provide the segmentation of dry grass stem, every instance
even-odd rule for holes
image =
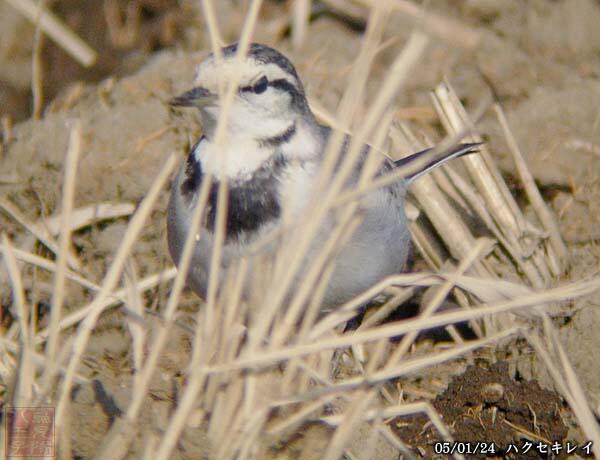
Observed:
[[[78,62],[85,67],[89,67],[93,65],[97,58],[97,53],[71,30],[59,19],[47,9],[37,4],[32,0],[4,0],[35,24],[39,17],[39,28],[46,34]]]
[[[0,208],[21,225],[24,227],[58,257],[59,249],[51,234],[44,228],[31,223],[28,220],[14,204],[6,199],[0,199]],[[71,252],[67,256],[68,266],[76,271],[81,271],[81,264],[75,256]]]
[[[275,351],[265,351],[259,355],[246,356],[229,364],[197,368],[198,373],[205,373],[224,372],[239,369],[254,369],[266,366],[270,366],[293,357],[303,356],[314,352],[350,346],[379,339],[401,335],[411,331],[429,329],[459,322],[475,320],[483,317],[516,310],[530,308],[545,304],[563,301],[593,293],[600,289],[600,279],[592,279],[587,281],[572,282],[560,287],[552,288],[540,292],[519,296],[503,302],[498,302],[467,310],[452,311],[438,314],[424,320],[420,318],[405,321],[398,324],[391,324],[368,330],[345,335],[333,338],[326,338],[315,342],[289,346]]]
[[[316,208],[313,212],[309,212],[306,221],[307,225],[302,225],[301,229],[292,230],[286,245],[283,246],[277,255],[274,272],[278,279],[274,284],[276,290],[269,297],[268,302],[264,309],[264,319],[255,325],[255,330],[250,344],[249,353],[255,348],[270,326],[272,321],[289,291],[291,285],[298,275],[304,256],[308,251],[315,235],[325,215],[327,208],[323,205]],[[330,141],[326,155],[327,160],[331,158],[331,152],[337,152],[330,150],[332,145],[338,144],[338,149],[341,144],[342,138],[334,133]],[[315,279],[320,266],[311,266],[311,271],[307,274],[305,279]],[[349,208],[348,212],[340,219],[344,222],[349,222],[351,216]],[[319,262],[324,263],[324,258],[318,258]],[[289,216],[284,216],[284,219],[289,220]],[[334,163],[329,163],[332,169]],[[324,172],[321,177],[326,177]]]
[[[336,430],[323,457],[324,460],[334,460],[339,459],[342,455],[351,435],[355,432],[362,418],[362,414],[366,412],[368,407],[372,405],[376,396],[376,391],[367,391],[363,392],[358,392],[353,399],[349,407],[341,417]]]
[[[131,426],[135,425],[148,390],[151,378],[156,369],[158,360],[170,335],[178,303],[185,281],[185,275],[191,259],[193,245],[197,237],[201,220],[200,218],[205,208],[212,180],[207,180],[203,184],[198,201],[192,215],[192,225],[186,238],[181,259],[181,268],[176,275],[172,291],[163,316],[164,321],[151,341],[152,346],[143,365],[138,368],[139,370],[136,376],[136,390],[126,411],[126,422]],[[121,427],[115,425],[109,433],[108,439],[103,448],[107,452],[111,452],[113,448],[117,448],[116,443],[123,442],[118,433]]]
[[[546,334],[546,340],[538,333],[532,332],[524,334],[527,340],[546,367],[557,387],[573,411],[586,438],[594,442],[594,452],[596,456],[600,454],[597,447],[600,440],[600,430],[580,384],[562,347],[556,336],[553,325],[546,318],[544,322],[544,330]],[[556,363],[560,364],[559,368]]]
[[[433,177],[429,175],[425,175],[414,182],[411,187],[411,194],[416,197],[421,207],[431,220],[433,225],[444,238],[447,245],[455,259],[463,259],[468,255],[475,244],[475,239],[467,225],[456,210],[435,184]],[[423,150],[423,146],[418,143],[406,130],[400,131],[393,129],[390,134],[395,151],[410,152]]]
[[[426,10],[418,5],[407,0],[393,0],[386,2],[392,10],[395,10],[413,18],[419,26],[423,27],[427,33],[438,37],[445,42],[450,43],[467,48],[475,48],[480,39],[480,33],[470,28],[465,24]],[[377,6],[378,0],[356,0],[361,4],[374,8]]]
[[[312,4],[312,0],[294,0],[292,4],[292,43],[295,49],[299,49],[304,41],[307,33]]]
[[[504,234],[509,250],[520,269],[524,272],[532,286],[539,288],[549,285],[549,273],[546,259],[536,248],[537,241],[531,241],[536,236],[529,231],[533,226],[527,222],[508,189],[485,145],[481,145],[479,155],[472,155],[465,157],[463,161],[478,192],[482,196],[491,215]],[[433,102],[447,131],[451,133],[461,132],[473,125],[455,93],[447,82],[438,86],[433,94]],[[474,136],[471,141],[481,141],[480,136]]]
[[[12,246],[5,234],[2,234],[3,248],[2,252],[5,264],[8,270],[9,275],[12,288],[14,314],[18,322],[19,328],[19,359],[17,375],[14,389],[12,389],[12,400],[11,402],[13,406],[27,406],[30,402],[33,396],[34,372],[32,361],[33,346],[32,346],[29,325],[30,317],[29,312],[29,308],[26,303],[21,276],[17,264],[16,260],[12,252]]]
[[[141,293],[149,290],[161,283],[166,283],[175,278],[177,272],[175,268],[171,268],[162,272],[143,279],[135,286],[138,292]],[[63,317],[60,322],[60,331],[73,326],[88,316],[96,306],[93,303],[82,308]],[[126,302],[126,289],[122,289],[112,293],[111,295],[98,304],[98,308],[105,310],[111,307],[115,307]],[[36,345],[45,341],[48,335],[48,330],[40,330],[36,336]],[[80,278],[73,277],[77,282],[95,291],[99,291],[101,287],[94,285],[84,284]]]
[[[16,259],[20,261],[25,262],[39,268],[52,272],[56,272],[56,264],[47,259],[25,251],[13,247],[13,253]],[[100,288],[97,284],[93,283],[79,275],[71,271],[67,270],[65,275],[67,279],[71,280],[90,290],[95,291],[99,290]]]
[[[48,341],[46,345],[46,354],[49,364],[43,379],[47,388],[55,372],[53,368],[54,361],[52,358],[56,355],[59,342],[60,322],[65,293],[65,285],[67,270],[67,256],[70,252],[71,227],[70,223],[74,200],[75,188],[75,182],[82,141],[82,128],[81,123],[78,119],[71,128],[68,149],[66,154],[62,197],[60,227],[59,250],[55,273]]]
[[[34,22],[35,26],[35,31],[32,58],[32,78],[31,87],[33,103],[32,116],[34,120],[39,120],[41,117],[43,106],[43,76],[42,53],[42,45],[43,41],[41,33],[40,21],[43,9],[45,9],[46,4],[46,0],[39,0],[39,8]]]
[[[6,350],[15,355],[18,355],[20,351],[22,345],[20,343],[16,343],[4,337],[0,337],[0,343]],[[40,372],[44,371],[47,364],[47,360],[45,355],[33,351],[30,356],[31,356],[32,361]],[[89,384],[91,380],[87,378],[80,374],[76,374],[75,381],[79,384]],[[60,366],[60,371],[63,375],[66,371],[66,366]],[[60,362],[60,359],[54,359]]]
[[[470,268],[473,263],[479,259],[487,244],[485,240],[479,239],[474,245],[465,258],[461,261],[454,274],[449,275],[443,285],[442,284],[433,297],[420,314],[421,319],[425,319],[432,316],[449,294],[454,285],[457,275],[461,275]],[[413,331],[405,335],[397,349],[393,352],[388,360],[389,365],[399,363],[417,337],[418,331]]]
[[[104,203],[99,203],[72,210],[69,225],[69,231],[73,232],[98,222],[128,216],[134,212],[135,206],[130,203],[113,203],[108,202]],[[50,235],[58,235],[60,232],[60,227],[63,216],[59,214],[45,219],[35,224],[36,231],[40,233],[44,232],[43,228],[48,231]]]
[[[151,210],[153,205],[174,167],[176,162],[175,156],[171,155],[156,178],[147,195],[141,203],[133,217],[122,240],[111,266],[103,281],[101,289],[90,306],[90,311],[80,325],[72,349],[72,354],[62,386],[56,412],[56,424],[58,430],[63,422],[61,418],[69,397],[74,375],[94,327],[100,315],[104,311],[106,298],[111,294],[119,279],[132,246]]]
[[[147,330],[144,323],[135,319],[130,315],[126,317],[126,321],[132,340],[133,370],[134,373],[133,384],[136,389],[140,389],[140,373],[143,363],[144,348],[147,342]],[[139,282],[137,272],[134,261],[130,259],[127,264],[124,277],[128,308],[136,314],[136,318],[141,318],[143,321],[145,311],[142,299],[140,293],[136,288]]]
[[[504,112],[498,104],[494,104],[494,109],[503,131],[509,147],[514,159],[516,167],[528,197],[541,223],[545,230],[549,235],[549,241],[559,260],[550,259],[550,265],[554,276],[557,277],[561,275],[567,265],[568,251],[560,233],[557,220],[550,210],[548,206],[544,201],[536,184],[525,162],[522,154],[510,129]]]

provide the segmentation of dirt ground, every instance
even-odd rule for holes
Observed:
[[[34,28],[5,2],[0,2],[0,100],[4,122],[0,155],[0,200],[11,202],[30,223],[52,215],[60,208],[63,163],[72,120],[81,119],[85,141],[80,160],[75,208],[104,202],[138,204],[171,151],[183,155],[199,131],[195,117],[172,112],[166,101],[191,86],[195,66],[210,48],[206,27],[192,2],[169,0],[136,0],[139,9],[129,8],[136,33],[127,35],[127,1],[56,1],[51,6],[72,28],[101,52],[98,66],[84,72],[46,38],[43,50],[45,107],[41,120],[30,119],[31,56]],[[441,132],[429,102],[429,91],[445,77],[454,86],[468,110],[474,110],[493,87],[539,187],[556,214],[570,254],[569,269],[557,283],[597,276],[600,265],[600,64],[600,3],[593,0],[503,0],[464,0],[448,2],[434,0],[425,3],[432,10],[457,19],[482,33],[478,47],[469,51],[434,40],[398,98],[398,116],[434,138]],[[481,352],[476,365],[467,359],[431,370],[400,383],[429,398],[460,441],[522,442],[531,433],[543,440],[578,443],[585,441],[543,367],[526,344],[516,340],[502,350]],[[275,46],[289,56],[304,81],[308,95],[334,113],[362,38],[360,21],[350,24],[332,14],[319,14],[311,23],[307,40],[299,50],[292,49],[285,22],[286,2],[266,1],[254,39]],[[117,312],[103,318],[90,343],[82,371],[95,385],[78,387],[73,396],[72,413],[79,425],[72,447],[74,458],[91,459],[100,440],[125,406],[131,390],[131,365],[128,334]],[[555,319],[562,340],[592,407],[600,414],[600,367],[596,353],[600,348],[600,295],[593,295],[568,304],[567,314]],[[177,398],[177,388],[188,360],[189,338],[183,328],[180,336],[171,341],[153,386],[143,421],[160,432]],[[104,221],[73,234],[73,242],[87,278],[101,282],[127,224],[127,217]],[[170,266],[165,239],[165,210],[169,192],[165,189],[133,252],[132,272],[139,278]],[[328,439],[329,429],[315,423],[284,445],[265,448],[265,458],[313,459]],[[393,45],[381,52],[367,90],[376,92],[387,68],[413,28],[411,20],[392,13],[384,37]],[[393,431],[421,457],[432,458],[434,436],[422,417],[390,420]],[[477,125],[508,181],[518,175],[493,113],[486,113]],[[51,297],[51,276],[41,271],[25,278],[29,302],[38,307],[41,324]],[[190,426],[185,432],[174,458],[211,458],[202,430]],[[15,219],[0,210],[0,227],[17,247],[47,254]],[[218,1],[217,16],[226,40],[235,41],[243,22],[244,8]],[[6,272],[0,267],[0,299],[4,329],[12,322],[10,290]],[[65,309],[75,308],[89,298],[89,291],[70,284]],[[160,311],[166,295],[164,286],[143,298],[149,308]],[[187,293],[182,308],[184,317],[198,306],[193,294]],[[380,445],[372,459],[398,458],[396,452]],[[508,458],[552,458],[530,454]],[[511,191],[523,201],[522,190],[517,186]],[[361,433],[357,433],[356,448],[360,450]],[[422,347],[438,346],[424,339]],[[144,445],[141,437],[132,450]],[[568,458],[564,452],[555,458]]]
[[[515,381],[509,375],[507,361],[499,361],[491,365],[485,362],[472,365],[462,374],[453,379],[446,390],[435,398],[433,405],[447,424],[454,427],[453,435],[455,441],[465,443],[466,453],[473,458],[486,458],[491,456],[501,458],[539,458],[541,452],[534,448],[524,451],[523,434],[536,433],[532,436],[537,437],[537,441],[552,444],[551,440],[566,440],[568,431],[561,418],[562,402],[556,393],[543,389],[534,381]],[[431,458],[441,451],[435,449],[436,443],[444,442],[425,416],[399,417],[391,424],[395,431],[408,445],[416,446],[421,456]],[[567,458],[567,454],[563,451],[557,453],[556,458]],[[509,445],[517,446],[515,450],[509,450]],[[479,451],[475,450],[477,442],[480,442]]]

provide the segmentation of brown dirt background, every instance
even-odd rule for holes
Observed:
[[[138,0],[137,32],[131,37],[111,37],[107,28],[107,3],[126,18],[127,1],[61,0],[50,2],[53,10],[101,53],[98,66],[84,72],[47,38],[43,44],[44,88],[47,103],[41,120],[30,120],[31,55],[35,28],[4,2],[0,2],[0,114],[15,124],[3,132],[0,154],[0,197],[11,200],[32,223],[59,210],[63,163],[71,122],[77,118],[83,122],[84,142],[77,180],[76,207],[107,201],[139,203],[169,152],[184,154],[198,129],[193,116],[173,114],[165,102],[190,86],[195,66],[210,47],[206,27],[193,2],[170,0]],[[429,9],[457,19],[482,33],[476,49],[466,51],[435,40],[398,98],[399,116],[435,138],[440,131],[429,102],[429,91],[444,77],[452,83],[468,109],[474,109],[492,84],[506,111],[512,129],[541,190],[559,218],[561,230],[570,250],[570,268],[561,282],[597,275],[599,266],[600,197],[600,2],[591,0],[502,0],[463,0],[452,2],[426,1]],[[290,9],[288,2],[265,2],[254,39],[277,47],[293,60],[310,96],[334,112],[361,41],[361,33],[331,15],[321,15],[311,23],[307,39],[300,50],[292,50],[289,38],[282,34]],[[96,385],[76,389],[72,410],[79,426],[72,439],[75,458],[89,458],[132,391],[128,332],[118,313],[106,316],[94,334],[83,364],[85,374],[95,379]],[[560,335],[593,408],[600,412],[600,366],[597,353],[600,348],[600,297],[596,295],[572,303],[557,321]],[[160,432],[177,400],[177,386],[187,361],[188,338],[183,330],[164,357],[142,421]],[[87,277],[100,283],[127,223],[126,219],[116,219],[79,231],[72,238]],[[133,252],[133,269],[139,278],[170,265],[165,244],[166,189]],[[512,372],[552,389],[552,383],[530,349],[514,341],[507,350],[484,352],[488,360],[506,359]],[[376,91],[392,58],[411,32],[412,21],[392,14],[385,35],[393,44],[379,55],[368,91]],[[278,450],[266,449],[271,458],[318,458],[319,448],[327,439],[327,431],[316,426]],[[478,125],[507,179],[517,175],[495,118],[488,113]],[[443,366],[404,384],[416,386],[432,399],[446,387],[451,375],[463,372],[467,361]],[[234,42],[241,28],[245,7],[227,1],[217,2],[218,18],[224,39]],[[174,458],[210,458],[210,452],[199,428],[190,423]],[[44,306],[50,299],[51,276],[41,271],[27,278],[28,302],[39,307],[42,322]],[[18,247],[40,250],[20,225],[0,211],[0,227]],[[0,269],[0,297],[6,326],[10,318],[10,290],[5,271]],[[90,295],[85,290],[69,284],[66,310],[80,306]],[[148,308],[160,310],[165,294],[163,287],[145,297]],[[180,322],[198,303],[191,294],[184,301]],[[372,458],[393,458],[383,446]],[[568,438],[577,440],[581,435],[573,429]],[[144,445],[141,437],[133,450]],[[516,184],[514,194],[522,193]]]

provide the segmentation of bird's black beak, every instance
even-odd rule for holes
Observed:
[[[169,102],[171,106],[178,107],[197,107],[199,108],[207,105],[217,100],[218,99],[217,95],[202,87],[196,87],[174,98]]]

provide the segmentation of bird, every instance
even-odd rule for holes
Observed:
[[[333,130],[318,122],[309,105],[302,82],[290,60],[274,48],[256,43],[250,44],[241,63],[236,61],[237,43],[222,48],[218,59],[212,53],[198,65],[193,88],[169,101],[173,107],[191,107],[199,110],[203,134],[193,146],[172,183],[167,213],[167,232],[168,248],[175,265],[179,264],[202,182],[211,175],[211,187],[201,230],[195,241],[186,283],[200,298],[207,298],[212,251],[215,243],[215,225],[219,182],[226,179],[228,186],[226,222],[219,278],[223,277],[228,268],[247,255],[249,248],[268,233],[282,227],[282,215],[300,216],[310,204],[308,200],[325,157],[325,151]],[[478,144],[465,143],[452,146],[436,158],[424,162],[431,149],[415,153],[395,162],[365,144],[361,151],[361,159],[371,155],[381,155],[378,173],[383,174],[419,161],[419,170],[390,185],[368,192],[359,202],[361,222],[346,243],[335,255],[334,267],[321,303],[322,313],[334,310],[388,276],[403,272],[410,251],[411,241],[404,207],[408,186],[419,176],[450,159],[474,152]],[[215,143],[217,124],[222,108],[219,98],[219,86],[233,78],[234,73],[239,83],[234,95],[223,140]],[[332,219],[324,219],[317,235],[329,235],[334,224]],[[341,148],[341,162],[348,151],[351,137],[346,135]],[[357,181],[364,161],[359,161],[349,184]],[[303,264],[308,267],[315,254],[308,251]]]

